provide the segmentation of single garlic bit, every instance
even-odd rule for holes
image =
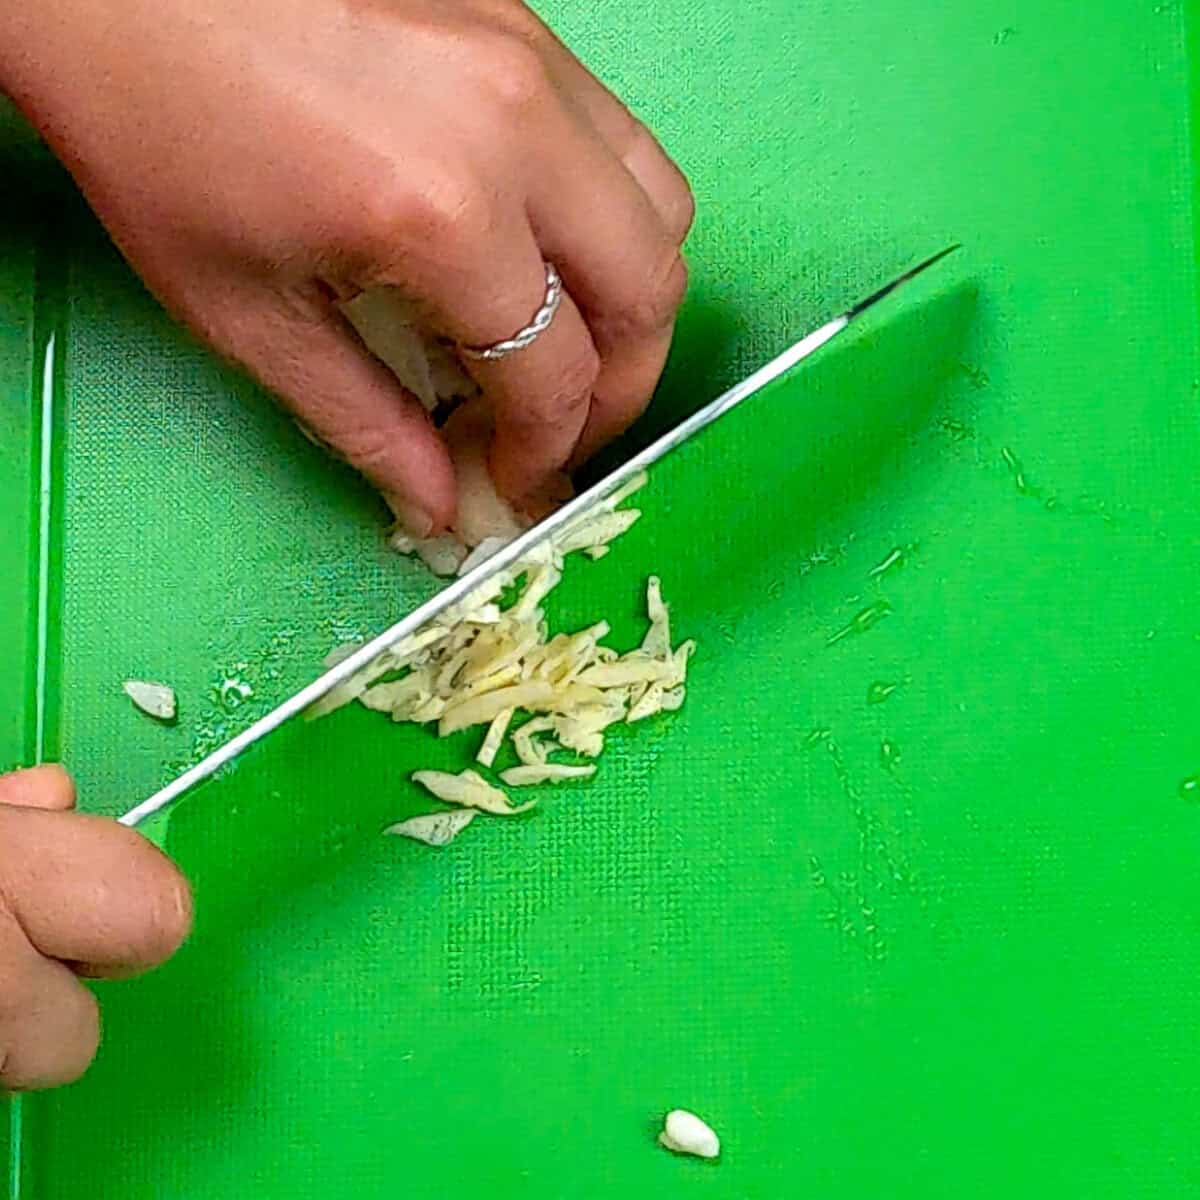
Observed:
[[[490,767],[494,765],[495,758],[501,747],[515,712],[512,708],[500,711],[490,724],[484,740],[476,756],[476,761],[485,766]]]
[[[572,779],[588,778],[595,774],[596,769],[595,765],[577,766],[546,763],[539,765],[523,765],[507,769],[499,774],[502,781],[510,786],[520,787]]]
[[[686,1154],[713,1160],[720,1155],[720,1141],[714,1130],[698,1116],[686,1110],[676,1109],[667,1113],[658,1141],[666,1149],[679,1154]]]
[[[383,833],[387,835],[399,836],[437,847],[447,845],[479,815],[475,809],[460,809],[450,811],[419,815],[388,827]]]
[[[164,684],[139,680],[128,680],[123,683],[123,690],[132,702],[139,710],[160,721],[170,721],[175,719],[177,712],[176,694],[172,688]]]
[[[536,801],[530,801],[523,805],[513,807],[502,790],[493,786],[472,770],[465,770],[457,775],[436,771],[419,771],[412,774],[412,779],[442,801],[500,816],[516,815],[533,807]]]

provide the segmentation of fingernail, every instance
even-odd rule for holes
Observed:
[[[385,499],[398,521],[404,528],[410,537],[420,540],[430,537],[434,524],[432,517],[418,505],[395,493],[385,493]]]

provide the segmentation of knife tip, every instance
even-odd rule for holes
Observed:
[[[847,320],[852,320],[905,284],[953,253],[962,248],[962,243],[956,242],[946,247],[915,265],[875,291],[852,307],[846,314]]]

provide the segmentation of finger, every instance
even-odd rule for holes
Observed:
[[[567,59],[562,68],[585,112],[604,141],[641,187],[653,205],[669,236],[681,247],[689,233],[695,217],[695,201],[686,177],[646,125],[635,117],[625,105],[563,47]]]
[[[669,351],[676,313],[687,287],[687,271],[674,236],[668,232],[646,194],[608,148],[594,135],[580,134],[568,155],[549,159],[538,174],[538,187],[530,199],[531,216],[542,251],[559,266],[562,276],[588,324],[603,365],[594,389],[589,421],[576,461],[625,429],[646,409]]]
[[[78,965],[81,973],[107,976],[134,974],[162,963],[176,951],[190,930],[192,913],[189,887],[175,865],[145,838],[111,820],[89,815],[0,808],[0,895],[34,947],[43,956]]]
[[[584,463],[627,430],[647,408],[667,361],[673,336],[673,326],[657,335],[624,345],[614,345],[598,379],[589,418],[569,465],[572,470]]]
[[[316,295],[285,298],[257,292],[222,299],[216,316],[206,313],[197,321],[193,303],[192,324],[202,324],[204,335],[274,393],[307,428],[384,493],[414,536],[424,537],[449,525],[453,517],[455,501],[453,473],[447,452],[422,406],[364,346],[347,322],[328,301]]]
[[[0,911],[0,958],[6,969],[0,996],[0,1089],[8,1091],[40,1090],[72,1082],[85,1072],[97,1050],[100,1034],[99,1010],[94,997],[66,967],[37,953],[11,915]]]
[[[646,193],[670,236],[681,246],[694,220],[695,204],[686,177],[647,127],[635,117],[625,104],[579,61],[575,55],[545,23],[534,17],[539,29],[537,41],[544,47],[562,91],[578,103],[601,137]]]
[[[531,345],[502,360],[469,364],[472,374],[494,406],[495,428],[490,460],[491,473],[500,492],[514,502],[521,502],[545,489],[573,455],[589,419],[593,390],[601,366],[587,326],[570,296],[564,295],[551,326]]]
[[[642,187],[654,205],[668,233],[677,245],[682,245],[691,229],[695,215],[695,201],[686,177],[646,126],[626,110],[618,116],[607,103],[598,103],[588,108],[596,125],[626,168]]]
[[[75,803],[75,788],[70,776],[63,767],[56,764],[46,764],[0,776],[0,804],[57,811],[71,810]]]
[[[480,196],[461,199],[454,205],[452,219],[432,221],[439,236],[432,242],[432,256],[409,255],[394,267],[395,275],[403,274],[406,288],[419,295],[422,315],[430,329],[462,346],[482,348],[509,339],[529,324],[547,296],[546,265],[524,211],[515,199]],[[587,421],[600,361],[591,334],[572,297],[565,292],[551,324],[532,344],[496,360],[463,356],[463,364],[490,401],[496,422],[490,465],[498,490],[515,502],[544,487],[548,478],[569,461]]]

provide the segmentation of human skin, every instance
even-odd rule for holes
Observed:
[[[543,492],[560,468],[580,462],[631,423],[645,407],[662,370],[688,277],[680,250],[694,214],[689,185],[650,132],[517,0],[0,0],[0,83],[67,167],[122,252],[166,308],[215,349],[269,387],[297,418],[377,486],[412,533],[425,537],[453,522],[457,490],[447,450],[418,402],[364,349],[336,306],[371,286],[392,285],[414,306],[428,332],[467,346],[491,345],[522,328],[543,300],[547,260],[564,278],[565,298],[551,327],[534,345],[498,362],[465,362],[493,408],[496,424],[489,465],[499,487],[514,503]],[[113,822],[75,812],[73,783],[61,768],[45,767],[0,777],[0,1089],[44,1088],[78,1077],[95,1053],[100,1026],[96,1000],[80,978],[124,976],[165,961],[187,935],[192,914],[186,881],[146,840]]]
[[[114,821],[74,812],[75,792],[70,777],[60,766],[44,766],[0,776],[0,1090],[26,1090],[50,1087],[73,1080],[84,1071],[96,1052],[100,1032],[98,1003],[82,978],[117,979],[139,974],[173,955],[190,930],[192,909],[188,885],[176,867],[147,840]]]
[[[539,491],[557,469],[587,457],[641,414],[661,373],[688,278],[681,250],[694,210],[686,179],[646,130],[520,0],[37,0],[0,0],[0,83],[66,165],[120,249],[166,307],[216,349],[264,383],[317,435],[379,487],[415,536],[439,531],[454,519],[455,485],[449,456],[418,402],[362,347],[335,305],[373,285],[393,285],[414,305],[429,332],[469,347],[495,344],[526,325],[545,293],[545,260],[556,264],[567,294],[551,328],[534,345],[499,361],[465,363],[493,405],[497,423],[490,464],[499,489],[514,503]]]

